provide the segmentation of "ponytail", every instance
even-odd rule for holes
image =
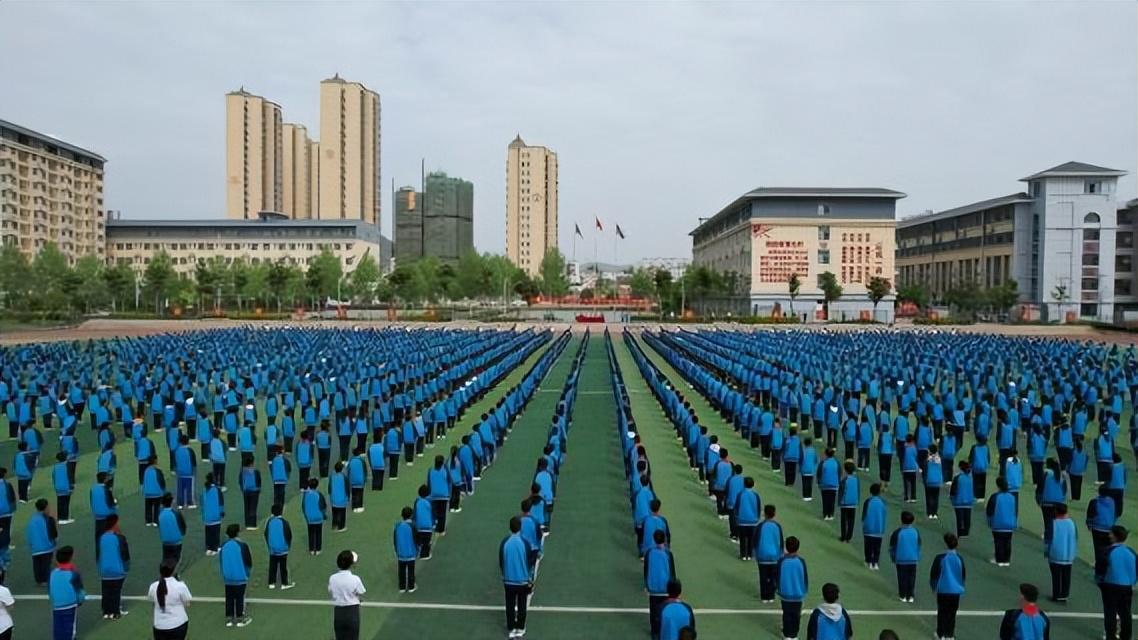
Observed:
[[[168,594],[168,589],[167,580],[175,575],[176,564],[170,560],[166,560],[160,566],[160,577],[156,592],[156,600],[160,610],[164,613],[166,612],[166,598]]]

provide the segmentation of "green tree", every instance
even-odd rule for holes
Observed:
[[[477,299],[482,298],[492,293],[491,288],[492,273],[487,260],[476,252],[468,252],[459,259],[456,271],[451,299]]]
[[[424,295],[421,289],[422,281],[418,274],[418,268],[412,263],[410,264],[399,264],[388,276],[387,280],[392,290],[394,298],[408,306],[421,299]]]
[[[134,298],[137,279],[136,273],[128,264],[118,263],[104,270],[102,274],[106,289],[111,301],[113,311],[117,311],[121,308],[126,308]]]
[[[155,314],[161,315],[163,300],[169,297],[172,292],[176,291],[178,283],[172,260],[164,250],[160,250],[152,256],[143,273],[143,288],[148,300],[153,299]]]
[[[264,305],[270,296],[269,277],[271,266],[268,262],[259,262],[246,265],[245,278],[242,289],[242,295],[251,301],[255,307]]]
[[[788,279],[788,292],[790,300],[790,315],[795,317],[794,302],[800,293],[801,285],[801,281],[797,273],[792,273]]]
[[[824,307],[827,319],[830,319],[829,309],[830,303],[837,300],[842,296],[843,288],[839,285],[836,276],[831,272],[827,271],[820,274],[818,284],[823,293]]]
[[[516,285],[525,278],[524,272],[510,261],[506,256],[493,254],[483,254],[483,259],[489,274],[489,286],[488,295],[495,298],[501,296],[505,297],[511,292],[516,292]]]
[[[20,307],[26,304],[27,298],[33,286],[31,275],[31,267],[26,257],[16,244],[4,243],[0,250],[0,293],[5,307],[11,309]]]
[[[634,270],[629,283],[632,295],[641,298],[654,298],[656,291],[656,281],[653,273],[646,269],[641,267]]]
[[[970,320],[974,319],[976,313],[985,303],[984,293],[976,281],[966,281],[946,291],[944,298],[946,303],[959,314],[963,317]]]
[[[73,299],[82,304],[85,313],[90,313],[93,309],[101,307],[107,302],[108,296],[106,283],[103,277],[104,265],[98,256],[92,255],[82,256],[77,262],[72,272],[78,287]]]
[[[927,288],[923,284],[917,283],[911,283],[898,289],[897,296],[899,300],[910,302],[922,310],[928,306],[930,298],[930,294]]]
[[[876,319],[876,312],[879,302],[890,293],[892,286],[888,279],[878,276],[870,277],[867,287],[868,296],[873,304],[873,309],[874,319]]]
[[[243,302],[246,295],[246,289],[250,275],[250,264],[243,258],[234,260],[229,266],[228,273],[228,284],[236,300],[239,313],[244,310]]]
[[[1061,322],[1063,321],[1062,316],[1063,306],[1069,301],[1070,297],[1067,286],[1059,284],[1055,286],[1051,293],[1051,298],[1057,305],[1057,311],[1058,315],[1057,320]]]
[[[1018,302],[1019,295],[1017,282],[1014,280],[1008,280],[1000,285],[990,288],[986,293],[987,302],[992,309],[998,313],[1005,314]]]
[[[566,265],[565,258],[557,248],[550,248],[543,257],[539,268],[541,293],[550,297],[560,297],[566,295],[569,290],[569,284],[566,275]]]
[[[352,293],[355,300],[365,304],[373,302],[377,285],[381,279],[382,275],[380,271],[378,261],[366,251],[359,263],[350,275]]]
[[[524,299],[530,301],[541,293],[541,289],[537,280],[522,271],[513,287],[513,291]]]
[[[339,258],[325,245],[318,255],[311,259],[306,274],[306,285],[309,295],[315,300],[319,300],[319,304],[313,307],[322,308],[325,300],[338,294],[337,289],[343,276],[341,262]]]
[[[31,265],[32,284],[35,292],[30,306],[34,309],[50,312],[61,312],[69,310],[71,298],[68,294],[69,290],[74,291],[77,285],[66,257],[55,244],[49,242],[43,246],[33,259]]]
[[[673,295],[674,285],[673,279],[671,271],[661,268],[657,268],[653,274],[654,282],[654,288],[656,295],[656,301],[661,318],[663,317],[665,304],[665,300],[671,300]]]

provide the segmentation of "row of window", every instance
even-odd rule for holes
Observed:
[[[136,245],[139,249],[148,251],[153,250],[185,251],[190,250],[213,250],[222,249],[228,251],[255,251],[259,250],[268,251],[274,250],[281,251],[287,250],[292,251],[301,250],[314,251],[321,247],[330,245],[332,250],[337,251],[343,250],[350,251],[355,243],[335,243],[321,244],[319,248],[315,243],[232,243],[147,243],[119,242],[114,244],[117,250],[134,250]]]

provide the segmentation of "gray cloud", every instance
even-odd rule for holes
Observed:
[[[900,205],[902,215],[953,206],[1019,190],[1018,178],[1063,161],[1078,160],[1128,170],[1119,198],[1134,197],[1138,130],[1138,74],[1134,3],[773,3],[733,4],[564,3],[560,4],[42,3],[0,3],[0,22],[9,25],[0,44],[0,116],[96,150],[109,157],[107,203],[130,217],[216,217],[224,214],[224,93],[242,85],[282,104],[286,118],[318,129],[318,82],[335,71],[382,93],[384,229],[390,229],[390,184],[417,184],[420,160],[475,182],[476,243],[481,250],[503,250],[505,146],[517,133],[560,154],[562,248],[568,253],[576,220],[587,234],[577,253],[591,256],[593,215],[626,231],[620,259],[690,255],[688,232],[696,222],[749,188],[761,185],[886,186],[910,194]],[[599,245],[602,259],[612,258],[610,235]]]

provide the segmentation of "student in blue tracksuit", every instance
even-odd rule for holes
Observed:
[[[660,615],[663,604],[667,598],[667,588],[670,581],[677,580],[674,557],[666,543],[666,537],[663,531],[657,530],[653,535],[652,546],[645,555],[643,568],[645,588],[649,596],[649,613],[650,631],[652,639],[658,639],[660,635]]]
[[[1036,501],[1040,506],[1044,523],[1044,539],[1045,545],[1051,538],[1052,524],[1054,520],[1056,505],[1066,503],[1067,495],[1067,486],[1066,477],[1059,468],[1058,460],[1049,457],[1045,463],[1045,468],[1040,482],[1036,489]]]
[[[278,587],[283,591],[293,588],[295,584],[289,580],[288,567],[288,555],[292,541],[292,532],[290,524],[283,517],[283,504],[274,504],[271,508],[271,515],[266,523],[264,532],[269,558],[269,569],[268,586],[270,590]]]
[[[256,530],[258,525],[257,510],[262,485],[261,472],[255,468],[254,456],[250,454],[244,454],[242,460],[242,467],[239,473],[239,486],[242,493],[244,512],[244,525],[247,530]]]
[[[1019,585],[1020,601],[1019,608],[1007,610],[1001,622],[999,639],[1004,640],[1050,640],[1050,622],[1048,616],[1040,610],[1037,604],[1039,593],[1037,586],[1027,583],[1023,583]]]
[[[428,487],[432,516],[435,522],[435,531],[441,536],[446,534],[446,522],[452,491],[451,476],[450,471],[446,466],[446,461],[443,455],[436,455],[433,462],[433,466],[427,471],[426,483]]]
[[[696,623],[693,609],[680,599],[682,595],[682,583],[678,580],[671,580],[667,587],[668,598],[660,605],[660,640],[685,640],[684,636],[685,630],[691,634],[687,637],[695,638]]]
[[[52,558],[55,551],[58,534],[56,519],[48,513],[48,500],[40,497],[34,504],[36,512],[28,519],[25,531],[25,537],[32,559],[33,577],[37,586],[42,586],[48,584]]]
[[[181,444],[174,453],[174,467],[176,478],[176,486],[177,504],[179,509],[190,508],[196,508],[194,501],[194,486],[197,464],[197,456],[192,447],[189,446],[189,438],[183,434],[180,440]]]
[[[286,497],[287,487],[292,470],[292,464],[288,457],[284,455],[284,449],[279,445],[273,445],[270,451],[271,457],[269,461],[269,473],[273,488],[273,504],[284,504]]]
[[[320,554],[322,550],[322,539],[323,525],[327,518],[327,502],[324,495],[319,492],[319,482],[317,478],[310,478],[307,486],[301,497],[301,506],[307,527],[308,549],[309,554],[314,556]]]
[[[383,491],[386,462],[385,448],[381,440],[377,439],[367,448],[367,461],[371,471],[371,491]]]
[[[915,601],[915,593],[916,573],[921,553],[921,543],[919,531],[913,526],[915,518],[911,511],[902,511],[901,516],[901,522],[902,526],[893,532],[890,539],[890,556],[895,566],[898,585],[898,593],[900,601],[911,603]]]
[[[166,484],[164,475],[157,463],[157,456],[152,454],[147,461],[147,465],[142,476],[142,490],[144,501],[144,519],[146,526],[157,527],[157,519],[161,506],[162,496],[166,494]]]
[[[417,497],[413,504],[413,523],[417,542],[420,549],[420,559],[427,560],[432,558],[431,549],[432,538],[435,528],[432,505],[429,498],[430,491],[427,485],[420,485]]]
[[[331,456],[332,438],[328,422],[326,420],[321,422],[319,430],[316,432],[314,440],[317,452],[318,468],[320,478],[328,478]]]
[[[1116,524],[1111,530],[1110,538],[1111,544],[1095,562],[1095,578],[1101,593],[1106,638],[1132,638],[1132,619],[1133,589],[1138,579],[1138,554],[1125,544],[1128,537],[1128,529]]]
[[[400,430],[395,427],[389,427],[385,429],[383,439],[384,449],[387,459],[389,474],[389,478],[394,481],[398,478],[399,464],[399,458],[402,447],[402,441]],[[468,437],[464,436],[463,443],[469,442]]]
[[[735,513],[737,505],[738,498],[744,488],[743,466],[739,464],[733,464],[733,473],[728,479],[726,484],[725,503],[728,511],[729,531],[731,540],[739,540],[738,527]]]
[[[759,494],[754,489],[755,483],[754,478],[748,476],[742,480],[743,488],[735,498],[734,513],[739,539],[740,558],[744,560],[750,560],[756,543],[756,531],[759,524],[762,504]],[[648,536],[647,524],[644,532]]]
[[[112,515],[107,518],[107,524],[97,543],[97,564],[101,585],[101,605],[103,618],[117,620],[124,614],[121,596],[125,580],[130,567],[130,555],[129,546],[125,537],[118,528],[118,515]]]
[[[956,534],[958,538],[967,537],[970,532],[972,511],[975,501],[973,486],[972,468],[969,462],[963,460],[959,462],[959,473],[954,477],[950,492],[950,500],[955,512],[956,526]]]
[[[56,454],[56,462],[52,469],[53,486],[56,494],[56,514],[59,519],[59,525],[67,525],[75,521],[70,518],[70,502],[74,484],[68,471],[67,462],[67,454],[61,451]]]
[[[844,465],[845,474],[839,483],[838,499],[840,514],[840,542],[852,542],[857,508],[860,502],[860,481],[856,474],[857,470],[855,462],[847,460]]]
[[[202,511],[201,516],[204,529],[205,554],[209,556],[216,555],[220,547],[220,527],[225,514],[223,489],[216,484],[214,474],[210,471],[205,477],[201,498]]]
[[[221,576],[224,584],[226,627],[244,627],[251,623],[252,619],[245,611],[245,595],[250,574],[253,566],[251,553],[248,545],[239,539],[241,525],[229,524],[226,530],[227,540],[218,553]]]
[[[1104,485],[1099,485],[1098,490],[1098,496],[1088,503],[1086,518],[1086,524],[1090,532],[1094,549],[1094,555],[1096,562],[1110,545],[1110,531],[1116,523],[1113,501],[1109,494],[1109,489]]]
[[[1072,566],[1077,556],[1077,528],[1073,520],[1069,517],[1067,505],[1061,504],[1056,506],[1056,518],[1054,522],[1052,539],[1045,550],[1052,578],[1052,591],[1051,600],[1058,602],[1065,602],[1069,599]]]
[[[796,638],[799,634],[803,601],[808,592],[808,576],[806,563],[798,554],[800,544],[798,538],[791,536],[785,540],[785,553],[779,561],[776,570],[778,590],[782,611],[782,633],[785,638]]]
[[[955,534],[945,533],[944,540],[947,550],[935,557],[930,570],[930,587],[936,595],[937,605],[937,626],[936,635],[941,640],[946,640],[955,636],[956,617],[962,595],[965,588],[966,573],[963,558],[957,553],[958,539]]]
[[[840,474],[841,466],[835,456],[833,448],[826,448],[823,460],[819,463],[816,474],[818,484],[822,494],[822,514],[824,522],[833,520],[837,496],[840,483]]]
[[[74,552],[72,546],[63,546],[55,554],[57,566],[50,574],[48,589],[50,602],[52,607],[52,640],[74,640],[77,636],[77,621],[78,607],[83,604],[86,595],[79,571],[72,563]]]
[[[186,529],[186,523],[181,513],[174,510],[173,505],[174,500],[172,495],[168,493],[161,498],[162,508],[157,518],[160,539],[162,546],[162,557],[164,561],[169,560],[176,564],[180,562],[183,542]]]
[[[334,532],[341,532],[346,530],[346,515],[350,502],[350,489],[344,463],[338,460],[333,467],[333,471],[328,478],[328,500],[332,512],[331,525]]]
[[[758,565],[759,577],[760,597],[763,603],[774,603],[777,584],[777,565],[781,557],[784,546],[784,537],[781,525],[776,519],[776,509],[775,505],[768,504],[763,507],[764,518],[757,527],[755,538],[755,547],[754,556]]]
[[[926,515],[929,519],[939,519],[939,496],[944,483],[944,467],[939,452],[939,447],[935,444],[930,444],[928,450],[928,459],[922,473],[925,499]],[[953,437],[949,432],[948,437]]]
[[[406,506],[401,509],[401,520],[394,525],[393,536],[394,549],[397,561],[398,587],[400,592],[413,593],[416,589],[415,565],[419,554],[419,549],[416,542],[412,522],[413,511],[411,507]]]
[[[304,432],[296,445],[294,457],[298,470],[298,486],[301,491],[305,490],[308,486],[312,467],[316,457],[316,449],[308,433]]]
[[[1018,518],[1015,497],[1008,491],[1007,477],[998,477],[996,481],[998,491],[989,497],[985,508],[988,523],[993,536],[994,551],[993,562],[998,566],[1004,567],[1010,566],[1012,553],[1012,541],[1013,535],[1018,526]]]
[[[840,591],[838,585],[831,583],[827,583],[822,586],[823,603],[814,609],[809,619],[807,629],[807,640],[850,640],[853,636],[853,626],[849,615],[839,602]]]
[[[532,591],[533,577],[530,568],[528,547],[521,535],[521,519],[515,515],[509,522],[510,535],[503,539],[499,548],[499,566],[505,592],[505,604],[506,626],[510,638],[521,638],[525,633],[527,598]],[[420,490],[421,495],[426,490],[424,485]]]
[[[17,495],[19,503],[26,503],[29,499],[28,491],[32,482],[36,468],[32,454],[28,451],[28,447],[25,442],[21,441],[17,443],[17,452],[13,460],[13,466],[17,481]]]
[[[364,513],[364,497],[368,472],[363,448],[357,448],[352,453],[346,464],[346,471],[348,479],[352,509],[353,513]]]
[[[220,436],[220,432],[214,429],[209,445],[209,453],[208,458],[212,468],[212,472],[216,485],[220,488],[225,487],[227,448]]]
[[[862,527],[864,560],[868,569],[875,571],[879,570],[880,555],[887,517],[887,506],[885,501],[881,496],[881,483],[872,483],[869,490],[870,495],[862,505]]]
[[[802,500],[808,502],[813,501],[813,489],[818,462],[817,457],[817,452],[813,445],[813,438],[808,435],[802,440],[801,463],[801,490]]]

